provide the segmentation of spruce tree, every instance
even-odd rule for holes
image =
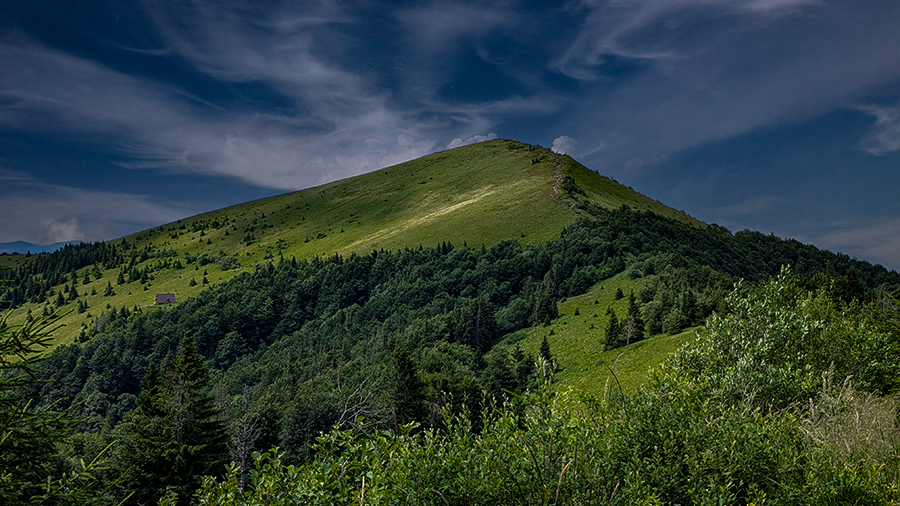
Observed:
[[[612,307],[608,307],[606,314],[607,314],[609,318],[606,328],[606,348],[607,350],[619,347],[624,344],[621,339],[622,325]]]
[[[0,504],[109,504],[112,498],[92,490],[97,481],[95,474],[104,463],[100,455],[89,464],[61,473],[66,464],[59,454],[59,448],[79,422],[71,418],[67,411],[58,411],[56,402],[39,405],[39,399],[28,393],[42,385],[37,372],[40,363],[48,357],[44,350],[51,344],[52,320],[45,317],[31,319],[22,325],[8,325],[7,320],[10,313],[6,312],[0,319]]]
[[[681,311],[686,320],[686,325],[693,325],[698,318],[698,311],[696,298],[692,290],[688,289],[682,294],[681,305]]]
[[[629,301],[626,320],[630,322],[630,332],[626,340],[629,342],[634,342],[643,339],[645,334],[645,325],[643,319],[641,310],[637,304],[635,295],[632,290],[629,296]]]
[[[395,426],[403,425],[415,421],[422,423],[427,421],[428,415],[428,405],[426,399],[426,385],[419,375],[418,366],[412,359],[407,351],[401,350],[394,355],[391,374],[393,386],[390,398],[390,404]]]
[[[522,393],[532,387],[535,379],[535,362],[533,357],[524,353],[517,344],[512,354],[513,371],[516,378],[516,393]],[[544,341],[546,344],[546,336]],[[549,352],[549,346],[547,351]]]
[[[544,336],[542,342],[540,346],[540,355],[546,362],[551,363],[552,361],[552,357],[549,343],[546,336]]]
[[[200,485],[202,476],[223,474],[228,457],[228,436],[225,424],[220,420],[212,398],[208,391],[208,371],[192,340],[187,337],[182,341],[179,354],[161,376],[154,366],[150,366],[144,379],[141,392],[137,399],[138,409],[131,414],[125,424],[126,438],[121,456],[132,469],[126,485],[135,491],[135,501],[155,503],[169,488],[178,495],[178,504],[189,504],[192,494]]]

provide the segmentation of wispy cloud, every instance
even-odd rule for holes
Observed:
[[[869,133],[859,141],[861,149],[873,155],[882,155],[900,150],[900,105],[892,106],[865,106],[858,109],[875,117],[876,121]]]
[[[780,17],[794,13],[805,7],[821,5],[818,0],[655,0],[619,1],[613,0],[588,3],[585,7],[588,12],[583,28],[570,48],[557,60],[556,65],[563,73],[579,79],[597,79],[596,67],[605,64],[609,56],[621,56],[626,58],[651,60],[689,58],[694,51],[684,45],[685,39],[705,31],[697,30],[696,21],[704,18],[732,16],[737,17],[750,17],[749,22],[758,22],[761,17]],[[716,23],[726,30],[729,23]]]
[[[512,26],[516,24],[516,13],[515,8],[503,2],[467,5],[454,2],[432,2],[427,5],[398,11],[396,15],[407,31],[409,40],[415,42],[417,49],[431,55],[448,53],[456,49],[458,43],[467,39],[485,36],[500,27]]]
[[[836,230],[812,238],[813,242],[819,246],[880,263],[890,269],[900,271],[900,218],[892,217],[884,217],[880,219],[856,223],[839,225]]]
[[[397,105],[385,91],[354,71],[345,70],[325,48],[340,43],[340,34],[326,28],[358,22],[352,14],[338,10],[330,1],[295,7],[288,5],[248,8],[242,4],[198,1],[173,7],[170,3],[147,1],[146,9],[168,47],[157,52],[170,60],[178,58],[192,70],[222,82],[255,83],[270,87],[288,107],[264,112],[234,103],[218,104],[197,97],[179,86],[125,74],[96,62],[47,48],[32,40],[0,41],[0,57],[11,71],[0,71],[0,123],[12,128],[46,131],[65,129],[116,139],[120,166],[133,169],[174,171],[234,177],[265,188],[297,189],[416,158],[434,150],[439,143],[455,142],[453,134],[490,131],[499,118],[553,108],[548,99],[516,98],[485,103],[452,105],[436,100],[430,89],[422,92],[415,102]],[[420,42],[472,32],[481,33],[504,21],[500,15],[459,7],[438,20],[431,19],[432,29],[415,33]],[[427,8],[401,13],[400,18],[424,20]],[[460,31],[460,21],[474,25]]]
[[[900,79],[900,64],[894,48],[900,47],[900,31],[896,30],[900,3],[883,1],[862,10],[857,4],[796,1],[740,2],[695,0],[683,1],[602,2],[590,9],[576,39],[553,65],[560,72],[584,83],[585,90],[577,109],[557,126],[584,141],[586,151],[592,150],[587,144],[604,144],[603,155],[587,160],[608,167],[620,167],[635,155],[645,159],[678,152],[708,142],[737,136],[758,128],[793,122],[852,106],[868,94]]]

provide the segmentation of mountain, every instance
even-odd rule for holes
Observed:
[[[388,168],[312,188],[216,210],[158,227],[124,238],[139,247],[151,244],[158,248],[172,248],[181,253],[217,255],[220,251],[238,255],[244,265],[279,253],[299,258],[388,250],[435,245],[445,241],[489,245],[512,237],[524,243],[541,243],[558,236],[560,230],[580,216],[588,215],[582,208],[588,204],[613,210],[623,204],[701,226],[704,224],[590,170],[569,157],[545,149],[508,140],[495,140],[440,152]],[[577,186],[581,193],[567,191]]]
[[[0,243],[0,254],[25,254],[29,253],[33,254],[46,253],[51,253],[60,249],[69,244],[77,244],[81,241],[74,241],[60,242],[47,245],[42,245],[30,243],[22,241],[14,241],[16,242]]]
[[[76,253],[80,258],[60,263],[56,277],[76,271],[77,287],[83,306],[59,320],[65,326],[54,334],[58,343],[72,342],[82,330],[92,328],[100,310],[106,306],[135,308],[154,305],[157,293],[174,293],[178,302],[195,295],[209,285],[226,281],[258,262],[287,258],[305,259],[317,256],[364,254],[377,250],[393,251],[445,243],[489,246],[510,238],[525,244],[541,244],[558,237],[564,227],[598,209],[614,209],[623,205],[652,212],[699,228],[707,225],[592,171],[569,157],[543,148],[507,140],[494,140],[439,152],[388,168],[304,190],[248,202],[186,218],[108,242],[108,246],[140,252],[134,261],[118,257],[101,262]],[[65,285],[54,280],[14,301],[40,300],[39,290],[61,292]],[[23,321],[28,310],[37,315],[44,305],[24,303],[11,315],[10,322]],[[181,269],[187,257],[193,268]],[[87,266],[92,266],[86,283],[84,273]],[[128,283],[117,283],[120,274]],[[38,266],[50,260],[34,260]]]
[[[704,224],[596,174],[567,157],[511,141],[496,141],[443,152],[370,174],[188,218],[107,243],[69,245],[52,254],[0,256],[8,286],[0,295],[13,309],[8,323],[17,324],[46,314],[56,330],[55,352],[36,363],[27,395],[40,405],[67,410],[78,422],[76,439],[100,450],[121,437],[126,443],[111,447],[109,485],[115,487],[122,472],[132,476],[115,494],[124,498],[154,476],[143,472],[159,457],[141,434],[142,419],[167,402],[147,401],[160,384],[172,386],[178,364],[193,363],[181,376],[210,379],[222,418],[258,427],[258,438],[243,445],[246,452],[281,447],[285,464],[308,462],[317,435],[336,426],[355,426],[362,431],[440,429],[452,414],[466,414],[476,428],[500,406],[490,399],[508,399],[503,409],[518,411],[539,383],[552,375],[554,389],[581,391],[589,402],[605,392],[617,392],[610,402],[647,383],[649,369],[727,315],[747,286],[760,291],[759,318],[774,318],[790,327],[770,334],[793,350],[814,325],[768,308],[767,303],[803,306],[814,295],[817,306],[802,318],[838,315],[841,343],[857,346],[839,371],[857,371],[857,364],[869,364],[858,377],[880,393],[900,389],[900,369],[872,359],[895,355],[900,347],[895,298],[900,292],[900,273],[791,240]],[[891,313],[865,332],[869,344],[858,344],[853,319],[879,311]],[[815,389],[829,363],[828,356],[806,371],[801,387]],[[189,386],[191,396],[211,406],[213,390],[204,380]],[[708,410],[697,414],[697,427],[709,427]],[[768,293],[774,275],[785,290]],[[849,355],[817,344],[829,357]],[[752,377],[796,378],[783,372]],[[763,351],[771,348],[769,338],[760,341]]]

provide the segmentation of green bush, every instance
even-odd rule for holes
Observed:
[[[890,358],[896,356],[897,344],[889,333],[880,330],[877,324],[855,305],[848,308],[837,307],[825,290],[807,291],[789,269],[784,269],[778,277],[753,290],[741,284],[726,298],[726,311],[710,317],[707,324],[708,331],[679,353],[676,360],[679,368],[693,378],[703,378],[715,384],[731,402],[745,401],[764,408],[779,409],[818,396],[823,377],[830,372],[840,381],[852,375],[857,387],[867,391],[889,392],[900,375],[900,365]]]
[[[424,504],[831,504],[842,503],[886,504],[900,497],[877,466],[849,459],[829,447],[816,445],[803,434],[797,415],[785,411],[766,413],[748,404],[733,404],[708,382],[694,381],[670,366],[656,373],[648,386],[634,395],[596,398],[570,393],[554,394],[548,385],[518,400],[523,404],[514,409],[511,404],[496,405],[482,416],[483,426],[474,428],[468,415],[445,413],[445,430],[414,431],[413,423],[399,432],[383,431],[366,438],[357,432],[333,430],[317,439],[314,460],[300,467],[282,465],[277,449],[258,456],[243,491],[238,488],[238,471],[233,467],[223,482],[207,479],[194,502],[205,505],[241,504],[246,505],[313,503]]]

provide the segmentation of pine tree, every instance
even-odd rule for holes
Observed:
[[[243,387],[242,398],[240,406],[241,416],[235,422],[233,430],[234,436],[232,444],[230,448],[232,460],[238,468],[238,485],[240,492],[244,491],[246,477],[251,466],[253,448],[260,435],[260,430],[258,422],[252,411],[252,400],[250,387],[246,383]]]
[[[60,459],[58,447],[79,422],[71,418],[67,411],[57,411],[56,403],[51,402],[43,406],[35,406],[35,398],[23,393],[40,386],[36,368],[47,356],[44,351],[51,343],[52,320],[45,318],[30,319],[24,325],[14,326],[7,325],[8,312],[0,318],[0,422],[0,504],[109,504],[111,498],[88,491],[96,482],[95,474],[103,463],[100,457],[76,470],[68,472],[59,480]]]
[[[533,357],[524,353],[517,344],[512,354],[512,360],[513,370],[516,380],[516,392],[520,393],[524,392],[534,386],[536,376],[535,373],[535,362]]]
[[[692,325],[698,318],[698,311],[696,298],[692,290],[688,289],[682,294],[681,305],[681,311],[686,320],[685,325]]]

